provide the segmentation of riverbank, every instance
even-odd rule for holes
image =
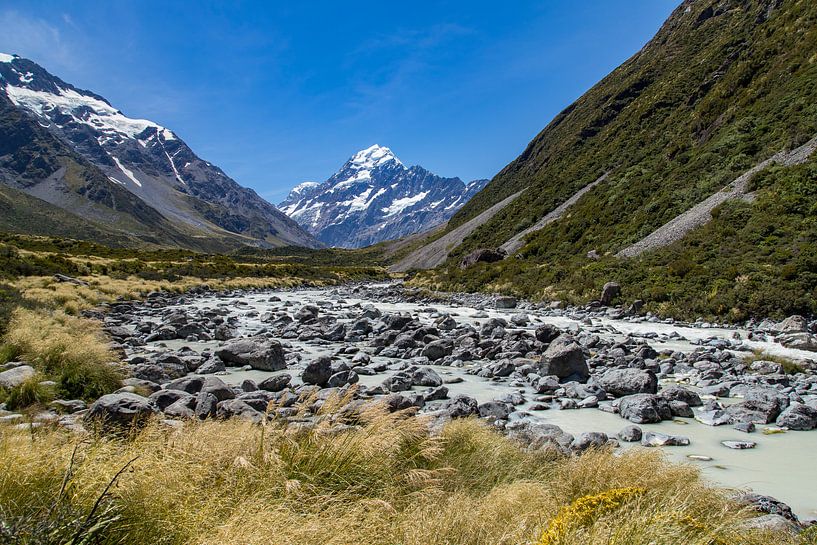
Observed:
[[[806,484],[815,478],[806,454],[817,446],[817,432],[784,431],[776,421],[788,409],[777,405],[776,414],[751,434],[732,428],[741,419],[755,419],[746,406],[756,389],[776,392],[772,404],[805,405],[813,401],[813,375],[803,372],[785,374],[773,366],[758,373],[743,357],[762,362],[752,350],[795,359],[804,371],[811,366],[807,352],[792,351],[757,331],[706,324],[681,324],[601,308],[557,309],[494,297],[449,294],[444,300],[393,284],[368,284],[313,288],[152,294],[143,301],[113,301],[98,315],[125,363],[126,387],[100,408],[88,410],[82,405],[27,416],[47,435],[49,420],[80,434],[95,427],[89,413],[132,422],[134,413],[161,420],[184,435],[203,416],[265,422],[272,418],[269,425],[310,429],[326,419],[341,430],[358,430],[361,412],[382,403],[395,414],[420,412],[432,430],[440,430],[464,416],[476,417],[530,452],[546,452],[564,461],[597,448],[635,456],[650,450],[640,445],[682,436],[691,444],[664,448],[672,460],[687,462],[710,483],[768,494],[790,504],[803,521],[811,519],[817,501]],[[622,399],[643,396],[658,404],[659,423],[640,423],[642,438],[631,444],[622,432],[630,423],[620,415]],[[542,366],[567,361],[572,374],[578,357],[587,367],[586,377],[544,373]],[[731,440],[756,443],[754,450],[732,450],[720,442]],[[329,411],[334,417],[321,416],[324,406],[338,395],[345,401]],[[623,370],[622,384],[610,384],[607,373]],[[788,524],[761,502],[775,524]],[[723,426],[704,425],[721,417]],[[562,354],[553,354],[552,345],[565,348]],[[742,516],[736,503],[731,514]],[[659,414],[665,402],[670,413]]]

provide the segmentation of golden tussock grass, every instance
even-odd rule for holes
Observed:
[[[244,288],[278,288],[293,287],[303,284],[303,280],[295,277],[266,278],[243,277],[220,279],[203,279],[192,277],[184,277],[174,281],[162,280],[152,281],[133,276],[122,279],[99,275],[79,277],[89,285],[84,286],[56,281],[52,276],[37,276],[21,277],[13,283],[25,299],[38,304],[61,309],[70,314],[77,314],[81,311],[119,298],[138,299],[153,291],[164,291],[172,293],[182,293],[194,287],[206,285],[215,290],[224,290]]]
[[[527,452],[475,420],[453,421],[437,435],[430,435],[422,419],[388,414],[372,408],[362,416],[363,426],[336,429],[328,419],[311,430],[274,424],[263,427],[239,421],[188,423],[181,429],[169,429],[155,422],[130,440],[95,437],[84,438],[56,430],[28,432],[0,428],[0,518],[21,535],[28,530],[31,543],[37,542],[39,528],[67,528],[60,516],[84,517],[114,475],[134,459],[103,502],[109,521],[97,537],[99,543],[200,544],[489,545],[538,544],[555,523],[561,528],[546,543],[628,544],[807,543],[792,536],[740,530],[747,515],[721,491],[704,486],[693,468],[668,464],[655,452],[632,450],[618,457],[607,451],[590,452],[578,458],[564,459],[544,452]],[[58,508],[54,507],[75,447],[74,469]],[[619,497],[617,489],[639,490],[637,494]],[[33,528],[26,520],[52,520]]]

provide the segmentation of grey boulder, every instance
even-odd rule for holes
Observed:
[[[655,375],[652,371],[629,368],[622,369],[613,369],[609,370],[598,379],[601,387],[614,396],[619,397],[641,393],[656,394],[658,382]]]
[[[334,373],[332,367],[331,359],[327,357],[320,357],[308,364],[302,373],[301,378],[305,384],[313,384],[322,387],[326,386],[330,378]]]
[[[657,423],[663,420],[668,420],[672,418],[671,408],[665,399],[653,394],[635,394],[621,398],[618,406],[620,415],[624,418],[636,424]]]
[[[0,373],[0,387],[11,389],[16,387],[22,384],[26,381],[35,376],[36,373],[33,367],[26,365],[21,365],[7,370]]]
[[[158,412],[157,408],[148,398],[129,392],[124,392],[105,395],[96,400],[90,407],[85,417],[87,421],[100,421],[105,424],[112,424],[126,427],[144,424],[150,417]]]
[[[575,342],[574,338],[568,335],[559,335],[548,347],[542,356],[539,366],[539,374],[543,376],[553,375],[564,381],[574,380],[580,382],[586,382],[590,374],[582,348]]]
[[[793,403],[781,413],[776,422],[778,426],[785,427],[792,430],[805,431],[817,428],[817,409],[801,403]]]
[[[282,346],[278,341],[259,337],[238,340],[230,343],[217,350],[215,354],[225,362],[239,366],[249,365],[254,369],[268,371],[276,371],[286,368],[286,363]]]

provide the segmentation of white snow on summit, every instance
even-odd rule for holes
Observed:
[[[12,55],[7,54],[3,53],[0,53],[0,62],[7,63],[9,63],[13,61],[15,57]]]
[[[71,89],[59,89],[59,94],[32,90],[28,88],[7,84],[6,89],[7,95],[16,106],[25,108],[41,118],[48,119],[48,113],[53,114],[55,109],[61,113],[72,117],[76,122],[89,125],[96,130],[105,133],[109,136],[116,137],[134,138],[148,128],[156,128],[165,140],[172,140],[176,138],[171,131],[149,120],[129,118],[102,100],[81,94]]]
[[[349,161],[352,165],[358,166],[362,169],[371,169],[390,161],[394,161],[398,164],[402,164],[392,152],[389,148],[380,146],[376,144],[356,153]]]
[[[298,195],[302,194],[305,191],[311,189],[320,185],[320,182],[316,182],[306,181],[308,182],[303,182],[294,187],[290,192],[291,194]]]

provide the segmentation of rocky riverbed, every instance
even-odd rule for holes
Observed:
[[[132,374],[122,391],[102,398],[87,409],[77,401],[62,401],[60,423],[77,428],[98,415],[127,424],[135,418],[161,412],[169,420],[216,417],[281,418],[307,423],[333,393],[353,391],[352,398],[339,412],[351,415],[365,403],[385,402],[391,411],[412,408],[440,423],[451,418],[479,416],[530,448],[550,447],[572,454],[608,442],[620,448],[663,447],[675,459],[701,465],[706,476],[719,483],[771,495],[790,504],[803,519],[817,517],[817,495],[810,483],[817,480],[817,470],[809,456],[817,446],[817,416],[817,380],[811,347],[814,325],[794,316],[781,324],[766,322],[735,328],[706,323],[683,324],[601,304],[565,309],[557,305],[536,305],[505,297],[457,294],[436,299],[396,284],[372,284],[323,289],[219,293],[201,290],[181,296],[155,292],[144,300],[112,304],[98,313]],[[780,362],[757,360],[752,350],[793,358],[804,372],[785,374]]]

